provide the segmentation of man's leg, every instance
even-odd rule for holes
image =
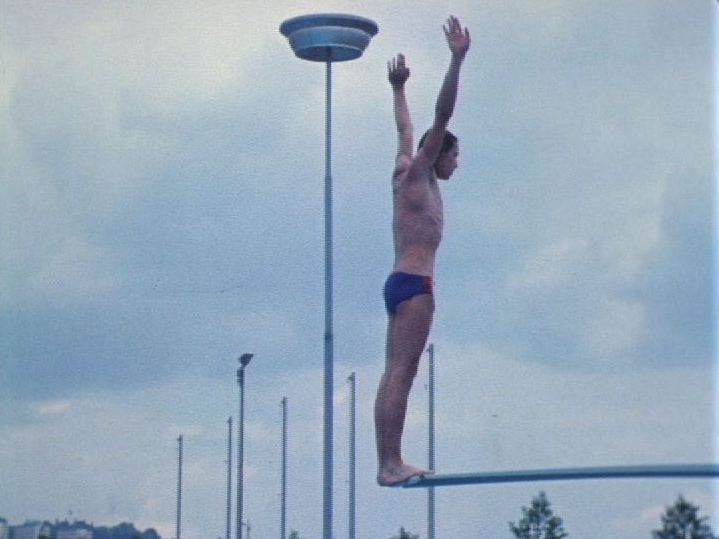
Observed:
[[[399,304],[395,314],[391,315],[388,327],[385,371],[381,380],[375,405],[375,420],[379,468],[377,479],[378,483],[385,485],[400,483],[413,476],[431,473],[427,470],[407,466],[401,459],[401,441],[410,389],[417,372],[420,358],[424,350],[429,333],[434,309],[434,297],[430,294],[421,294]]]

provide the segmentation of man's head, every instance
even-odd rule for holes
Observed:
[[[440,152],[434,165],[435,175],[440,179],[447,180],[452,174],[457,167],[457,159],[459,152],[457,137],[449,131],[445,131]],[[428,130],[421,137],[418,145],[418,149],[422,148],[427,137],[430,131]]]

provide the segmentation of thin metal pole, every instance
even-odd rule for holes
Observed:
[[[232,488],[232,417],[230,416],[227,421],[228,425],[228,446],[227,469],[227,491],[226,514],[226,539],[231,539],[231,510]]]
[[[349,428],[350,432],[349,437],[349,534],[349,539],[355,539],[356,533],[356,376],[354,372],[347,378],[350,382],[350,415]]]
[[[284,397],[281,402],[282,406],[282,443],[281,472],[281,510],[280,533],[280,539],[286,539],[286,521],[287,499],[287,444],[288,440],[287,435],[287,397]]]
[[[243,449],[244,441],[244,368],[240,367],[237,372],[239,392],[239,414],[238,437],[238,454],[237,477],[237,497],[236,520],[236,531],[237,539],[242,539],[243,507],[244,484],[243,481],[243,469],[244,453]]]
[[[429,356],[429,431],[428,466],[430,470],[435,470],[435,431],[434,372],[434,344],[430,343],[428,348]],[[428,504],[427,521],[428,529],[427,533],[428,539],[435,539],[435,494],[434,487],[428,487]]]
[[[178,471],[177,494],[176,524],[176,539],[181,539],[181,522],[182,488],[182,474],[183,452],[183,437],[181,434],[178,438]]]
[[[331,156],[331,49],[327,48],[328,59],[326,63],[326,141],[324,202],[325,200],[325,321],[324,352],[324,420],[323,476],[323,539],[332,539],[332,528],[333,508],[332,504],[333,452],[333,362],[332,273],[332,191]]]

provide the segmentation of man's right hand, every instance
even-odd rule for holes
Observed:
[[[405,66],[405,59],[404,55],[400,53],[397,57],[388,62],[388,79],[392,86],[396,88],[398,87],[402,87],[408,78],[409,78],[410,72],[409,68]]]

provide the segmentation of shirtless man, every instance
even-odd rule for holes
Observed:
[[[458,146],[456,137],[446,130],[455,105],[461,64],[470,44],[469,32],[462,28],[457,18],[449,17],[444,31],[451,54],[451,61],[437,100],[434,123],[420,141],[417,153],[413,155],[413,132],[404,90],[410,72],[401,53],[388,64],[388,78],[394,94],[394,112],[398,135],[398,150],[393,177],[393,227],[395,251],[394,268],[385,285],[384,296],[389,318],[388,326],[385,370],[380,383],[375,404],[375,424],[379,466],[377,481],[382,486],[398,485],[415,476],[429,474],[433,471],[413,467],[404,463],[401,456],[401,440],[410,389],[428,337],[434,309],[432,282],[436,251],[441,240],[443,221],[443,209],[438,180],[448,180],[457,166]]]

